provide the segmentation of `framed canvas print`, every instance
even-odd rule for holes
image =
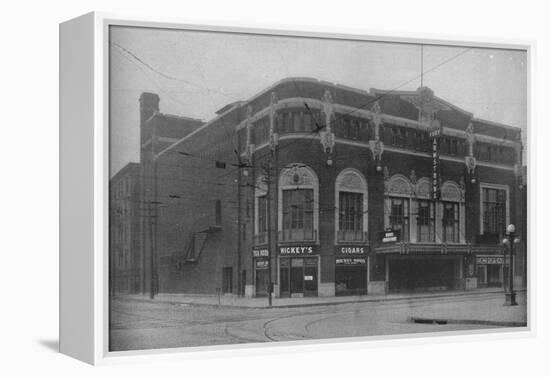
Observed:
[[[60,25],[61,117],[61,352],[94,364],[128,356],[157,355],[162,353],[382,339],[530,331],[529,307],[528,144],[530,44],[504,42],[437,40],[397,36],[326,33],[322,31],[265,30],[234,26],[190,25],[159,20],[129,19],[92,13]]]

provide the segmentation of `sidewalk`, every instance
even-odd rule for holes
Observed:
[[[411,300],[440,298],[465,296],[466,297],[473,297],[483,295],[490,295],[496,297],[500,294],[503,301],[504,299],[502,288],[487,288],[468,291],[450,291],[444,292],[374,295],[348,296],[315,297],[293,298],[273,298],[272,302],[272,306],[278,308],[288,308],[314,306],[334,305],[351,303],[366,302],[405,301]],[[157,295],[151,300],[149,296],[136,294],[116,296],[114,299],[177,304],[201,305],[231,307],[238,308],[269,308],[267,297],[257,298],[250,298],[240,297],[233,295],[209,295],[187,294],[174,294],[162,293]]]

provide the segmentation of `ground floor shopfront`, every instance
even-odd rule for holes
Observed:
[[[369,265],[368,248],[364,246],[336,246],[334,254],[320,255],[318,245],[300,245],[290,246],[284,245],[278,247],[278,255],[271,260],[275,263],[275,268],[271,272],[269,266],[270,260],[268,250],[264,248],[253,249],[253,285],[246,289],[248,296],[260,297],[268,295],[270,280],[273,284],[273,291],[276,297],[290,298],[299,297],[346,295],[358,295],[367,294],[368,290],[369,275],[368,270]],[[321,266],[322,262],[325,267],[322,274]]]
[[[463,286],[463,258],[459,255],[392,255],[386,257],[386,278],[388,293],[407,292],[442,291],[461,289]]]
[[[272,282],[274,296],[285,298],[399,293],[416,292],[431,292],[496,287],[503,287],[507,280],[509,259],[502,254],[482,254],[468,252],[464,245],[464,250],[448,252],[435,252],[435,246],[428,249],[418,248],[409,253],[383,251],[378,253],[367,246],[335,246],[332,254],[320,254],[318,245],[278,246],[278,255],[270,259],[267,248],[253,250],[253,277],[246,290],[246,295],[250,297],[262,297],[268,295],[270,282]],[[270,271],[270,262],[275,264]]]

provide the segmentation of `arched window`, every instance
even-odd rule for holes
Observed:
[[[368,218],[367,213],[368,208],[367,183],[363,175],[358,171],[354,169],[344,169],[338,176],[335,183],[335,200],[336,214],[335,218],[336,230],[336,240],[340,243],[352,242],[363,243],[367,241]]]
[[[462,190],[460,189],[459,185],[451,181],[445,181],[441,187],[441,217],[442,231],[441,233],[442,241],[448,243],[457,243],[462,242],[463,226],[463,217],[464,215]]]
[[[416,242],[436,242],[436,210],[434,201],[430,199],[431,189],[431,181],[427,178],[420,178],[415,187],[415,195],[416,201],[412,206],[412,212],[417,216],[413,219],[416,224]]]
[[[318,180],[314,171],[309,167],[302,164],[292,164],[282,170],[279,181],[279,201],[278,205],[279,213],[279,242],[307,241],[317,241],[318,217]]]
[[[411,183],[407,177],[397,174],[388,179],[385,188],[385,193],[386,197],[385,202],[385,227],[391,229],[400,233],[399,239],[405,242],[409,242],[410,224],[410,198],[413,192]]]

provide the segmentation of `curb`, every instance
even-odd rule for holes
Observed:
[[[488,292],[467,292],[451,294],[440,294],[420,296],[416,296],[389,298],[386,296],[378,298],[353,300],[332,302],[317,302],[281,305],[274,305],[270,307],[266,305],[258,306],[253,306],[235,305],[207,303],[185,302],[158,300],[147,298],[142,299],[134,297],[115,297],[114,300],[122,300],[138,302],[160,303],[174,305],[187,305],[194,306],[217,307],[247,309],[261,309],[294,308],[305,307],[328,306],[347,304],[372,303],[389,302],[395,302],[415,300],[471,296],[494,295],[502,294],[502,291],[496,291]],[[516,292],[521,292],[525,290],[521,290]]]
[[[436,324],[440,325],[455,324],[478,325],[486,326],[505,327],[527,327],[527,323],[519,321],[502,321],[480,320],[456,319],[429,318],[421,317],[409,317],[409,321],[414,323],[425,324]]]

